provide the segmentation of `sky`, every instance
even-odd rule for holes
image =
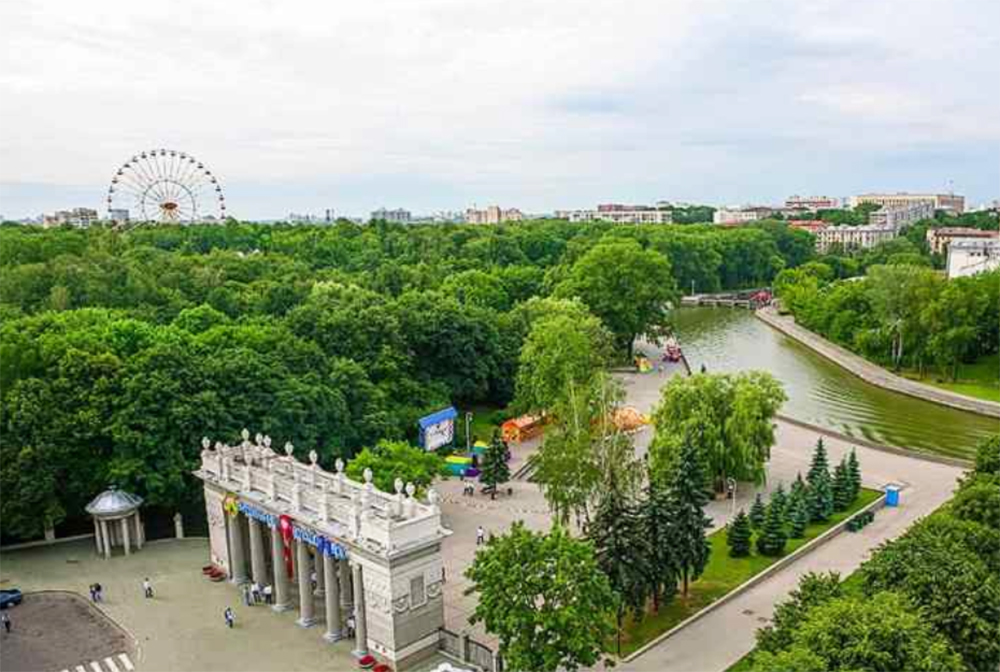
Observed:
[[[1000,1],[976,0],[329,0],[322,2],[235,0],[144,2],[132,0],[17,1],[0,3],[0,215],[17,218],[80,205],[104,210],[109,182],[117,169],[139,151],[162,147],[188,152],[208,166],[221,182],[230,214],[247,219],[281,218],[291,212],[363,215],[382,206],[421,213],[495,204],[534,213],[614,202],[690,201],[714,204],[779,203],[790,194],[848,195],[868,191],[956,191],[975,203],[1000,198]]]

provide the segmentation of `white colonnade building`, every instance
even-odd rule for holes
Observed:
[[[439,629],[444,625],[442,541],[451,533],[443,527],[435,491],[429,491],[427,504],[416,499],[413,485],[395,481],[395,494],[375,489],[369,469],[362,484],[346,477],[342,460],[337,460],[335,474],[318,467],[316,451],[310,452],[308,465],[293,458],[293,445],[285,444],[284,456],[272,451],[270,438],[258,434],[252,442],[246,429],[241,444],[233,446],[202,439],[201,468],[193,473],[204,482],[212,562],[224,569],[234,583],[254,582],[262,586],[272,586],[275,610],[284,611],[298,601],[299,625],[308,628],[321,620],[325,625],[324,637],[331,642],[345,637],[348,616],[354,615],[355,636],[354,653],[360,656],[372,651],[402,667],[438,650]]]

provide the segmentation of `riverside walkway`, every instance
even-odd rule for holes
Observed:
[[[780,332],[804,345],[869,383],[885,389],[946,406],[991,417],[1000,418],[1000,403],[969,397],[899,376],[796,324],[794,318],[780,315],[773,307],[765,307],[754,312],[757,317]]]

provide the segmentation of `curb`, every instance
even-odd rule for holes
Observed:
[[[903,378],[883,368],[799,325],[791,318],[781,318],[768,309],[761,309],[753,312],[756,317],[773,328],[863,380],[880,388],[932,403],[988,417],[1000,418],[1000,403],[982,400],[935,388],[919,382]],[[869,371],[868,367],[874,369],[876,373]]]
[[[782,558],[745,582],[667,631],[663,633],[619,661],[623,663],[629,663],[684,629],[775,574],[844,531],[848,522],[867,511],[877,511],[885,506],[885,494],[883,493],[880,497],[814,539],[805,544],[792,553]]]

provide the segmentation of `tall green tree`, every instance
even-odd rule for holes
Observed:
[[[638,505],[622,490],[613,481],[604,493],[593,519],[587,529],[587,536],[593,545],[597,564],[607,577],[612,588],[619,596],[616,618],[617,626],[617,653],[621,655],[621,641],[623,620],[627,611],[631,611],[634,618],[640,619],[654,587],[654,571],[652,561],[652,549]]]
[[[758,492],[755,496],[754,501],[751,507],[749,518],[750,523],[753,530],[758,531],[762,529],[766,518],[766,507],[763,500],[762,494]]]
[[[556,288],[555,295],[565,297],[579,297],[613,334],[617,349],[630,360],[635,339],[641,335],[657,337],[664,333],[668,325],[668,309],[679,297],[667,258],[654,250],[644,249],[635,241],[624,239],[608,239],[595,245],[574,263],[567,276]]]
[[[767,507],[763,528],[758,533],[756,540],[757,549],[760,554],[766,556],[780,556],[784,551],[787,541],[787,535],[785,531],[781,511],[772,504]]]
[[[809,486],[809,493],[810,513],[813,521],[822,522],[828,520],[834,509],[834,498],[832,481],[829,471],[827,455],[822,437],[817,442],[807,479]]]
[[[660,402],[653,412],[654,436],[650,446],[650,457],[654,472],[669,469],[686,437],[697,442],[696,447],[705,470],[706,484],[722,493],[728,478],[762,484],[765,476],[765,465],[775,440],[773,418],[786,398],[779,382],[763,371],[736,374],[698,374],[688,377],[673,377],[663,388]]]
[[[646,539],[649,547],[649,559],[654,611],[658,612],[661,602],[666,602],[674,597],[680,573],[675,552],[675,529],[672,517],[673,509],[671,493],[659,479],[648,477],[647,481],[646,496],[640,501],[640,514]]]
[[[676,559],[683,585],[683,594],[687,597],[690,581],[699,577],[707,564],[711,550],[705,531],[711,526],[711,519],[705,515],[704,508],[710,499],[704,486],[705,481],[696,442],[692,440],[683,443],[676,466],[666,478],[672,501]]]
[[[606,659],[607,647],[615,632],[615,615],[618,598],[597,563],[591,544],[574,539],[559,525],[546,534],[528,531],[521,522],[516,522],[507,534],[495,537],[479,552],[466,574],[472,584],[465,593],[477,595],[476,607],[470,620],[473,624],[482,622],[486,630],[499,639],[499,652],[510,669],[531,672],[551,672],[591,667]]]

